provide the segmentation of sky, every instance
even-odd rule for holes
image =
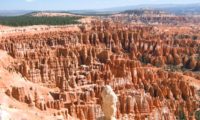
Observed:
[[[144,4],[183,4],[196,3],[200,3],[200,0],[0,0],[0,10],[81,10],[98,9],[109,8],[122,6],[126,6]]]

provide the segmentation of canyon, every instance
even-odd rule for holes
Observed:
[[[101,20],[95,19],[89,23],[65,26],[36,26],[16,28],[14,27],[2,27],[0,31],[0,102],[1,114],[6,118],[16,120],[20,119],[29,120],[104,120],[104,118],[122,120],[174,120],[184,118],[188,120],[197,120],[196,114],[200,107],[200,31],[197,24],[196,27],[188,25],[172,26],[167,24],[159,25],[146,25],[128,24],[121,22],[116,22],[113,20]],[[2,114],[2,110],[7,113]]]

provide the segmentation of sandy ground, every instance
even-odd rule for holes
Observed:
[[[56,26],[40,25],[35,25],[33,26],[17,27],[5,27],[1,29],[0,30],[0,38],[3,37],[15,35],[25,34],[29,34],[30,36],[30,34],[43,33],[57,31],[80,31],[79,25],[68,25]]]
[[[83,24],[90,23],[93,21],[96,21],[98,19],[94,17],[85,17],[77,21],[81,22],[79,23],[85,23]]]
[[[10,28],[10,27],[2,25],[0,25],[0,30],[2,30]]]

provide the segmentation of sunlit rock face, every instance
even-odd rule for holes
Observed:
[[[17,102],[17,107],[22,106],[26,109],[29,109],[37,112],[39,117],[40,113],[47,116],[69,120],[76,119],[85,120],[106,119],[110,120],[117,119],[133,119],[137,120],[156,119],[175,120],[182,112],[188,120],[194,117],[194,113],[198,108],[198,102],[199,98],[198,94],[200,77],[199,72],[200,68],[199,55],[199,50],[200,42],[189,39],[174,40],[179,34],[188,33],[192,33],[186,28],[181,28],[186,30],[182,31],[173,27],[154,26],[128,25],[110,22],[99,22],[97,21],[89,25],[91,29],[75,31],[68,31],[62,30],[20,35],[12,35],[1,38],[0,48],[5,51],[13,58],[12,62],[5,60],[0,63],[7,62],[10,64],[0,65],[5,70],[0,71],[0,77],[6,80],[4,81],[0,79],[0,84],[7,99]],[[18,77],[14,76],[16,73]]]
[[[116,120],[115,116],[116,116],[117,109],[116,107],[118,99],[116,95],[110,86],[106,85],[103,89],[102,94],[101,92],[102,100],[102,109],[105,116],[104,115],[105,120]]]

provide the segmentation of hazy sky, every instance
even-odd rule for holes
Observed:
[[[200,0],[0,0],[0,10],[71,10],[90,9],[98,9],[114,7],[119,6],[135,5],[142,4],[162,4],[166,3],[169,4],[181,4],[196,3],[200,3]]]

